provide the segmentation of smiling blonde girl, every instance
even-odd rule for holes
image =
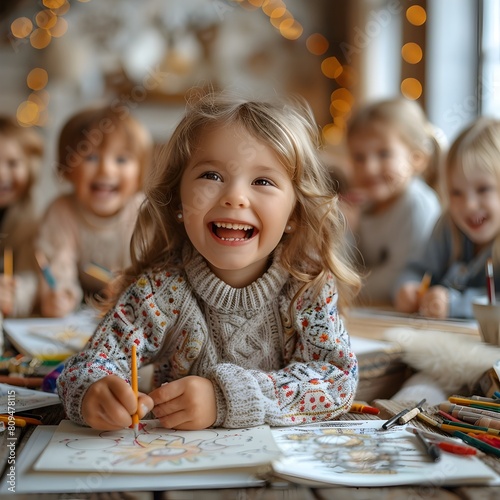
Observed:
[[[70,359],[58,381],[59,392],[71,420],[105,430],[130,426],[135,410],[143,417],[150,409],[166,428],[197,429],[213,426],[240,427],[262,424],[287,425],[330,419],[348,410],[354,398],[358,377],[357,362],[337,307],[349,303],[360,283],[347,259],[343,226],[327,173],[318,158],[319,132],[308,106],[304,102],[274,103],[241,100],[211,93],[189,103],[185,117],[178,125],[147,183],[146,202],[140,213],[132,242],[132,264],[117,288],[118,300],[100,324],[86,351]],[[138,365],[156,364],[155,389],[149,394],[141,394],[138,401],[129,384],[131,345],[137,345]]]

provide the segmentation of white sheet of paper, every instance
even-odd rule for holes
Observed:
[[[139,474],[147,474],[241,467],[254,467],[269,464],[280,455],[268,426],[261,426],[245,429],[208,429],[196,431],[185,431],[166,429],[160,426],[157,420],[141,420],[139,435],[135,438],[133,429],[124,429],[116,431],[101,431],[80,426],[64,419],[59,425],[50,443],[34,466],[36,470],[53,471],[103,471]]]
[[[8,413],[10,409],[15,412],[48,406],[60,403],[59,396],[56,394],[15,386],[3,383],[0,383],[0,413]]]

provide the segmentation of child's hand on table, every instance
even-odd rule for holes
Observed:
[[[420,283],[418,282],[408,282],[401,286],[397,292],[394,304],[397,311],[408,314],[416,313],[419,309],[420,305],[420,293],[419,295]]]
[[[449,300],[448,292],[447,288],[438,285],[430,288],[423,296],[420,302],[420,307],[419,311],[422,316],[440,319],[448,318]]]
[[[143,418],[153,407],[153,400],[147,394],[139,393],[139,398],[137,399],[132,388],[126,381],[115,375],[110,375],[101,379],[90,386],[82,401],[82,414],[85,421],[90,427],[101,430],[112,430],[126,428],[132,426],[132,415],[136,413],[137,409],[137,405],[139,405],[138,418]]]
[[[188,430],[204,429],[214,424],[217,415],[215,391],[212,382],[205,378],[197,376],[188,376],[181,379],[165,384],[151,392],[150,395],[154,402],[153,412],[155,416],[165,428]]]

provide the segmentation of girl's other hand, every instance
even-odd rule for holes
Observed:
[[[0,309],[1,313],[5,316],[11,315],[14,309],[15,287],[15,278],[12,276],[1,274],[0,277]]]
[[[77,306],[75,298],[69,290],[50,290],[47,285],[46,290],[42,290],[41,303],[41,314],[45,317],[63,317],[75,310]]]
[[[409,282],[401,286],[397,292],[394,302],[394,306],[396,310],[403,313],[410,314],[415,313],[419,311],[420,303],[419,290],[420,286],[420,282]]]
[[[181,379],[165,384],[151,392],[150,396],[154,402],[153,412],[155,416],[165,428],[188,430],[204,429],[214,424],[217,414],[215,391],[212,382],[205,378],[197,376],[188,376]]]
[[[425,293],[420,302],[420,307],[419,311],[422,316],[440,319],[444,319],[448,317],[449,311],[449,298],[448,291],[445,287],[437,285],[432,287]]]
[[[101,379],[90,386],[85,395],[82,402],[82,415],[85,421],[90,427],[101,430],[112,430],[126,428],[132,426],[132,415],[135,414],[139,404],[139,418],[143,418],[153,407],[153,400],[147,395],[139,392],[139,398],[137,399],[131,387],[126,381],[115,375],[110,375]]]

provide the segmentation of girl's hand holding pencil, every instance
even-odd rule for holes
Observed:
[[[4,316],[8,316],[12,313],[14,309],[15,287],[15,277],[4,274],[0,274],[0,311]]]
[[[85,394],[82,404],[82,414],[85,421],[90,427],[101,430],[113,430],[131,427],[133,423],[133,415],[138,414],[139,419],[144,417],[153,407],[154,404],[152,398],[145,394],[139,392],[137,397],[130,384],[121,378],[115,375],[109,375],[92,384]]]

